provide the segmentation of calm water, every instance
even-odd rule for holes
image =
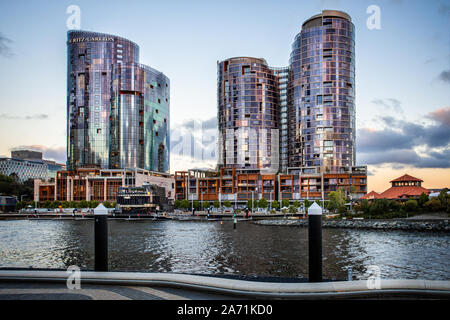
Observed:
[[[109,221],[109,245],[110,269],[120,271],[174,272],[187,273],[225,274],[291,277],[308,277],[307,228],[262,226],[240,221],[236,231],[231,221],[224,221],[222,225],[218,222],[145,221]],[[375,265],[381,267],[381,278],[450,280],[450,238],[448,234],[332,229],[323,229],[324,279],[346,279],[348,266],[352,266],[354,278],[366,279],[366,266]],[[83,269],[94,269],[93,221],[33,221],[21,220],[17,221],[0,221],[0,266],[30,266],[44,268],[65,268],[71,265],[76,265]]]

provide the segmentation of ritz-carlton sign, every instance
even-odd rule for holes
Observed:
[[[78,38],[74,38],[69,40],[68,42],[69,44],[73,43],[88,42],[113,42],[115,38],[111,37],[80,37]]]

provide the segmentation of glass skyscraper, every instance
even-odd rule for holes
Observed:
[[[245,57],[228,59],[218,64],[218,118],[220,138],[219,143],[219,166],[227,167],[261,169],[273,163],[279,164],[279,172],[286,172],[287,168],[306,167],[321,167],[323,172],[338,172],[343,167],[351,167],[355,165],[355,28],[349,15],[341,11],[325,10],[321,14],[315,15],[303,23],[301,32],[295,37],[288,67],[280,68],[269,68],[265,60]],[[250,127],[259,130],[267,128],[273,129],[266,139],[258,139],[251,141],[245,133]],[[272,144],[278,140],[279,146],[277,154],[267,145]],[[243,137],[235,134],[239,131],[245,132]]]
[[[68,31],[67,110],[68,115],[67,128],[67,160],[68,170],[83,167],[98,166],[102,168],[140,168],[154,171],[169,172],[169,158],[170,136],[169,127],[170,105],[170,81],[163,73],[139,63],[139,49],[138,45],[126,39],[113,35],[82,31]]]
[[[288,117],[290,122],[289,151],[289,167],[308,166],[319,166],[330,172],[338,171],[338,167],[349,167],[355,165],[355,29],[350,17],[345,13],[339,11],[325,10],[320,14],[312,17],[303,23],[301,32],[295,37],[290,58],[289,107]]]
[[[219,146],[219,165],[244,169],[256,169],[274,171],[278,171],[279,147],[278,139],[279,105],[279,97],[278,78],[267,64],[264,59],[248,57],[236,57],[218,63],[218,108]]]

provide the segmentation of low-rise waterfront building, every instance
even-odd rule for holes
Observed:
[[[55,181],[47,182],[37,179],[34,182],[34,200],[36,204],[42,204],[46,201],[80,201],[84,200],[88,201],[111,202],[116,201],[118,190],[122,187],[141,187],[145,184],[152,184],[164,188],[167,198],[173,201],[174,193],[174,183],[172,175],[165,173],[155,172],[142,169],[133,169],[129,168],[123,169],[103,169],[92,167],[88,168],[79,168],[75,170],[65,170],[57,172]]]
[[[263,198],[269,201],[278,200],[301,201],[307,199],[311,200],[328,199],[329,192],[340,190],[353,199],[358,199],[367,193],[367,167],[342,167],[337,173],[323,172],[320,167],[287,168],[287,174],[265,174],[258,170],[223,167],[218,171],[212,171],[195,169],[175,172],[175,199],[180,200],[186,199],[190,201],[229,201],[237,205],[243,205],[249,200],[258,200]]]
[[[172,210],[174,208],[170,204],[165,192],[165,188],[155,185],[145,184],[140,187],[120,187],[117,196],[117,207],[120,214],[147,214],[152,212]]]
[[[362,197],[362,199],[373,200],[378,199],[401,200],[406,200],[412,198],[418,198],[423,193],[430,194],[430,190],[426,189],[422,185],[423,180],[413,177],[407,174],[402,176],[391,181],[390,182],[392,187],[381,193],[377,193],[374,190]]]

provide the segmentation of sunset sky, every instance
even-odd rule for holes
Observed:
[[[205,159],[205,152],[179,155],[179,142],[186,133],[194,133],[197,148],[212,151],[204,142],[215,135],[217,110],[216,92],[217,78],[217,61],[236,56],[264,57],[270,66],[288,66],[291,45],[303,21],[325,9],[343,10],[350,15],[356,28],[356,75],[357,165],[369,165],[368,189],[381,192],[389,187],[389,181],[406,173],[424,180],[424,186],[430,188],[450,187],[450,1],[391,0],[275,1],[260,0],[220,1],[50,1],[23,0],[0,2],[0,155],[9,156],[13,148],[30,148],[43,151],[45,158],[66,162],[66,72],[67,6],[78,5],[81,10],[81,29],[118,35],[136,42],[140,47],[140,62],[162,71],[171,80],[171,117],[172,141],[171,172],[196,167],[213,167],[217,161],[214,153]],[[381,10],[381,29],[369,30],[366,23],[370,15],[366,11],[370,5],[377,5]],[[203,125],[203,134],[196,129],[199,123]]]

